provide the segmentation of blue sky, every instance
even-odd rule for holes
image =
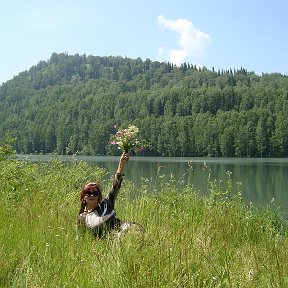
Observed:
[[[169,0],[59,0],[10,0],[0,2],[0,14],[1,49],[0,58],[0,84],[9,80],[19,73],[28,69],[42,60],[48,60],[53,52],[59,53],[66,52],[71,55],[75,53],[98,56],[119,56],[172,62],[178,64],[185,62],[216,69],[237,69],[243,67],[258,74],[277,72],[287,75],[288,71],[288,19],[287,15],[288,7],[288,0],[179,0],[175,1]]]

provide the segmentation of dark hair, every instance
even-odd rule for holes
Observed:
[[[80,197],[81,204],[79,214],[83,213],[85,209],[86,205],[86,201],[84,199],[86,194],[93,189],[93,191],[97,190],[99,193],[99,203],[102,199],[102,190],[100,184],[96,182],[86,182],[88,183],[84,184],[81,190]]]

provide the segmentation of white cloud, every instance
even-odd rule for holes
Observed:
[[[165,54],[165,49],[163,47],[159,47],[161,48],[158,48],[158,52],[159,56],[161,56]]]
[[[174,21],[166,19],[161,14],[158,18],[158,23],[161,28],[169,29],[180,34],[180,36],[178,39],[178,49],[167,49],[163,47],[159,48],[159,56],[166,54],[169,59],[169,62],[179,65],[184,62],[190,59],[195,62],[199,61],[205,49],[210,43],[210,36],[194,27],[191,21],[184,19],[178,19]]]

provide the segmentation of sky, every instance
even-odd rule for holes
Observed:
[[[275,73],[288,74],[288,19],[287,15],[288,7],[288,0],[161,0],[17,0],[1,1],[0,8],[0,32],[1,38],[0,49],[0,85],[11,79],[19,73],[29,69],[40,61],[47,61],[54,52],[59,53],[100,56],[117,56],[146,59],[169,62],[179,65],[184,62],[210,69],[220,70],[244,68],[259,75],[263,73]]]

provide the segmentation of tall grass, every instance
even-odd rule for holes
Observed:
[[[159,190],[155,191],[149,180],[145,179],[139,189],[130,182],[124,180],[117,203],[117,211],[119,218],[139,222],[145,229],[145,235],[129,234],[118,241],[112,233],[103,239],[95,239],[88,233],[77,239],[75,226],[79,205],[79,192],[82,184],[87,180],[100,179],[106,189],[110,184],[106,171],[77,162],[68,166],[57,160],[46,163],[30,163],[14,160],[1,160],[0,167],[0,287],[288,287],[288,252],[287,231],[283,221],[272,208],[258,210],[242,204],[240,191],[235,197],[232,196],[231,179],[228,173],[226,187],[207,177],[210,186],[210,195],[200,198],[191,187],[184,187],[184,192],[178,193],[176,186],[180,183],[171,175],[158,175]]]

